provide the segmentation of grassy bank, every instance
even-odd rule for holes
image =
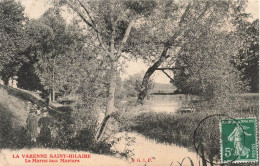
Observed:
[[[161,143],[171,144],[175,144],[189,149],[192,151],[196,152],[196,149],[194,147],[194,142],[197,147],[202,147],[196,143],[201,143],[204,149],[199,149],[199,153],[204,155],[208,162],[214,158],[220,160],[220,143],[219,145],[220,138],[220,134],[219,123],[206,123],[207,126],[202,129],[203,131],[199,133],[203,135],[200,140],[194,140],[194,132],[198,126],[199,123],[205,118],[211,115],[216,114],[216,112],[198,112],[183,114],[184,115],[176,114],[169,114],[163,113],[145,112],[147,113],[142,113],[135,117],[132,124],[131,129],[132,130],[142,134],[148,138],[153,139]],[[244,112],[229,112],[227,115],[233,118],[258,117],[258,111],[253,114]],[[259,119],[256,120],[259,122]],[[214,147],[211,146],[214,145]]]
[[[158,142],[169,143],[173,143],[187,147],[188,146],[187,142],[192,142],[194,132],[199,123],[205,118],[211,115],[217,114],[217,112],[196,112],[184,114],[174,114],[160,113],[150,112],[146,112],[140,114],[132,120],[136,123],[132,123],[131,129],[148,137],[157,140]],[[232,113],[225,114],[233,118],[259,117],[256,111],[254,115],[243,112],[234,112]]]
[[[209,119],[203,128],[200,129],[199,133],[195,133],[195,131],[202,120],[210,116],[217,114],[224,114],[226,115],[220,118],[239,118],[256,117],[259,123],[258,95],[253,95],[253,97],[247,96],[241,96],[242,99],[238,108],[240,109],[231,109],[228,111],[223,112],[210,110],[210,109],[199,110],[195,112],[187,113],[167,113],[145,112],[141,112],[131,118],[131,120],[125,122],[129,124],[128,128],[133,131],[135,131],[147,137],[148,138],[153,139],[161,143],[171,144],[175,144],[189,149],[192,151],[196,151],[194,145],[202,147],[203,144],[204,149],[199,149],[199,151],[202,150],[202,152],[206,159],[211,160],[215,159],[220,160],[220,149],[219,145],[220,137],[219,121],[218,117],[213,120]],[[198,134],[198,140],[194,140],[194,135]],[[197,145],[195,141],[201,143],[202,145]],[[211,146],[215,145],[215,147]]]
[[[6,86],[0,85],[0,145],[0,149],[13,149],[32,148],[39,147],[39,144],[34,144],[30,142],[30,138],[28,132],[26,128],[26,121],[28,114],[27,106],[26,102],[29,101],[41,107],[46,106],[46,105],[42,100],[37,98],[31,94],[25,91]],[[106,144],[103,142],[95,142],[94,137],[94,130],[86,129],[80,131],[74,136],[75,131],[74,118],[70,115],[73,110],[68,107],[63,107],[57,108],[53,106],[49,106],[49,111],[50,115],[55,119],[55,130],[50,148],[70,149],[77,150],[87,150],[91,152],[98,153],[110,153],[110,145]]]

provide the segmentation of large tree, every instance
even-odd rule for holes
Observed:
[[[36,20],[30,20],[26,29],[26,32],[30,40],[30,44],[27,48],[27,55],[30,59],[29,64],[33,64],[35,71],[39,77],[42,85],[43,85],[45,90],[48,91],[52,100],[55,101],[55,95],[56,89],[58,90],[60,85],[56,83],[58,79],[55,77],[58,75],[59,71],[62,66],[57,66],[57,60],[62,59],[65,55],[71,48],[73,44],[78,38],[74,37],[78,35],[73,34],[73,31],[69,30],[68,26],[58,10],[51,8],[45,12],[43,16]]]
[[[242,80],[248,85],[250,93],[251,92],[258,92],[259,90],[259,21],[258,19],[252,22],[245,21],[247,20],[245,19],[240,19],[235,22],[235,24],[237,29],[235,33],[239,38],[240,40],[241,46],[240,44],[239,52],[233,56],[233,60],[232,61],[239,71],[241,71],[243,75]]]
[[[234,95],[242,92],[244,86],[241,80],[241,74],[231,63],[233,56],[238,52],[237,37],[227,32],[223,32],[209,31],[204,36],[203,40],[199,40],[191,45],[187,45],[185,49],[181,55],[177,59],[175,65],[179,70],[174,70],[174,79],[173,84],[183,93],[187,93],[197,95],[208,102],[213,102],[214,105],[223,106],[227,106]]]
[[[27,42],[25,38],[24,29],[27,20],[25,16],[24,15],[24,9],[20,3],[18,3],[14,0],[2,0],[4,1],[0,1],[0,39],[1,37],[0,46],[0,67],[2,79],[5,83],[6,84],[8,83],[8,79],[16,74],[16,73],[24,60],[24,57],[22,53],[25,49],[27,46]]]
[[[103,51],[98,58],[108,64],[107,68],[108,82],[109,83],[108,90],[108,98],[106,112],[106,116],[111,114],[114,110],[115,95],[116,85],[116,78],[119,72],[120,64],[119,60],[124,56],[123,52],[127,43],[131,30],[139,23],[137,22],[149,15],[156,5],[155,1],[148,1],[126,0],[117,0],[105,1],[107,0],[93,1],[75,0],[71,1],[63,0],[59,4],[65,4],[76,13],[85,25],[87,29],[91,31],[97,38],[93,41],[98,44],[97,46]]]
[[[204,37],[208,30],[213,30],[220,31],[224,29],[229,29],[230,25],[228,22],[232,20],[233,16],[242,11],[245,3],[244,1],[238,1],[236,2],[227,0],[227,1],[192,0],[190,1],[160,1],[160,4],[153,14],[149,19],[142,22],[136,32],[131,34],[136,35],[135,40],[139,36],[143,36],[137,41],[130,41],[128,49],[134,54],[141,55],[144,59],[149,61],[150,65],[144,76],[142,83],[142,89],[138,97],[137,103],[142,104],[147,92],[147,85],[152,74],[160,67],[166,67],[170,69],[174,68],[174,63],[177,57],[180,56],[186,46],[195,42]]]

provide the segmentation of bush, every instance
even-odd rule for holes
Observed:
[[[123,83],[123,91],[124,95],[127,99],[132,98],[138,99],[137,98],[137,96],[141,90],[142,80],[143,78],[143,74],[139,73],[131,75],[130,74],[129,78],[125,79]],[[147,87],[148,94],[146,95],[149,95],[150,91],[153,89],[154,85],[154,81],[151,79],[150,79],[148,84]]]
[[[110,148],[111,146],[110,144],[103,141],[97,142],[96,143],[95,137],[94,139],[95,134],[94,130],[90,128],[86,128],[82,130],[77,134],[77,136],[70,140],[68,143],[70,149],[78,150],[82,150],[86,151],[86,150],[94,153],[103,154],[111,154]]]

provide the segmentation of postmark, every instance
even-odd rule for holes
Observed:
[[[219,124],[221,119],[225,119],[230,118],[230,117],[224,114],[213,114],[208,116],[207,116],[200,121],[194,132],[193,139],[194,147],[197,153],[200,157],[201,158],[204,165],[208,163],[216,165],[222,165],[221,158],[220,136],[221,137],[219,130]]]
[[[221,162],[223,163],[234,162],[232,163],[247,162],[254,162],[258,161],[257,145],[256,130],[256,119],[254,118],[245,118],[243,119],[222,119],[220,123],[221,143]]]

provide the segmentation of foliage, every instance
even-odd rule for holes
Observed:
[[[238,26],[237,27],[236,34],[240,39],[241,45],[239,49],[239,52],[234,56],[232,61],[233,63],[243,75],[242,78],[245,83],[249,86],[251,92],[258,92],[259,90],[259,20],[256,20],[251,23],[246,21],[241,21],[234,25]]]
[[[110,40],[114,32],[115,44],[115,48],[119,48],[124,37],[126,33],[127,28],[134,25],[130,25],[131,21],[135,22],[143,15],[151,13],[156,5],[156,2],[152,0],[148,1],[124,0],[123,1],[119,0],[115,0],[111,1],[91,1],[87,2],[85,1],[81,1],[82,5],[83,3],[87,9],[87,11],[89,7],[93,18],[93,21],[98,31],[99,31],[104,42],[110,47]],[[120,56],[122,55],[117,55]]]
[[[165,45],[171,46],[167,52],[168,57],[164,65],[172,65],[180,49],[188,43],[195,42],[191,39],[203,38],[202,33],[208,29],[216,30],[220,30],[229,26],[228,21],[234,20],[238,13],[234,10],[239,7],[242,12],[244,9],[244,1],[237,2],[225,1],[202,1],[160,1],[159,0],[154,12],[151,16],[139,23],[140,25],[136,27],[131,35],[134,35],[129,40],[127,49],[132,53],[132,52],[146,60],[150,64],[154,64],[160,57]]]
[[[216,106],[218,110],[228,110],[231,100],[234,96],[233,94],[244,92],[247,90],[247,86],[248,81],[252,88],[256,88],[257,86],[254,81],[258,81],[258,76],[257,72],[251,72],[258,70],[258,63],[256,59],[258,59],[258,32],[257,28],[254,28],[253,23],[250,29],[250,24],[241,20],[249,16],[243,12],[243,8],[244,4],[237,4],[241,7],[232,7],[233,12],[228,11],[231,17],[227,19],[232,21],[232,24],[221,21],[218,23],[219,16],[213,19],[214,23],[214,26],[204,27],[199,30],[197,29],[200,25],[191,26],[192,30],[192,34],[187,33],[186,43],[182,47],[182,51],[179,56],[176,57],[174,74],[174,79],[173,83],[184,93],[189,93],[198,95],[209,102],[210,105]],[[222,102],[226,103],[226,107],[220,107]],[[250,53],[247,51],[249,47],[251,48]],[[232,28],[225,29],[228,26]],[[249,30],[246,32],[246,26]],[[253,62],[249,60],[254,59]]]
[[[123,81],[123,91],[124,95],[127,99],[133,97],[137,98],[138,93],[140,92],[141,88],[142,77],[143,77],[142,73],[138,73],[136,74],[130,75],[128,78]],[[154,84],[153,80],[150,80],[148,86],[148,92],[149,92],[153,89],[154,85]]]
[[[21,67],[20,68],[17,73],[18,79],[17,78],[18,84],[17,86],[20,88],[33,91],[38,90],[44,92],[44,90],[39,78],[36,73],[34,65],[31,63],[23,63]]]
[[[243,85],[240,78],[240,74],[233,66],[230,62],[232,58],[230,55],[235,55],[237,48],[234,41],[234,37],[222,32],[218,33],[208,31],[204,35],[204,40],[198,40],[194,43],[185,47],[185,50],[181,56],[177,58],[176,64],[175,64],[178,70],[174,71],[174,76],[175,75],[173,83],[175,85],[184,93],[189,93],[197,95],[210,102],[214,102],[216,106],[217,105],[222,102],[229,104],[230,100],[234,94],[241,93],[243,89]]]
[[[74,145],[70,147],[72,147],[78,150],[87,150],[94,153],[101,154],[111,154],[111,153],[110,149],[111,145],[107,143],[102,141],[98,142],[95,141],[94,136],[95,133],[93,131],[86,128],[87,129],[82,130],[75,139],[72,140]]]
[[[20,66],[21,62],[25,61],[24,60],[24,56],[22,54],[22,53],[25,49],[27,46],[27,41],[25,38],[24,29],[24,25],[26,22],[26,18],[24,15],[24,9],[21,4],[13,0],[5,0],[0,2],[0,36],[1,40],[0,45],[0,67],[2,79],[7,85],[8,80],[10,77],[15,75]]]
[[[58,135],[54,143],[57,147],[66,149],[90,151],[91,152],[101,154],[112,154],[111,150],[110,149],[112,145],[111,144],[104,141],[99,141],[98,143],[95,139],[95,136],[97,128],[97,117],[99,112],[96,111],[92,109],[90,109],[92,107],[85,107],[85,108],[81,106],[80,107],[76,106],[73,111],[72,114],[73,122],[73,126],[69,123],[65,122],[60,124],[59,129]]]
[[[37,58],[37,63],[34,63],[38,75],[45,90],[55,89],[61,85],[56,85],[56,75],[59,71],[61,66],[57,66],[57,60],[59,56],[63,57],[68,50],[69,46],[74,42],[73,39],[74,39],[68,28],[64,19],[60,15],[59,11],[53,9],[49,9],[40,19],[31,21],[28,26],[27,31],[32,40],[31,43],[30,53]]]
[[[133,137],[129,136],[127,132],[124,133],[118,136],[112,136],[109,138],[109,142],[111,145],[111,150],[114,155],[118,156],[118,155],[123,158],[128,159],[134,156],[134,149],[130,149],[130,148],[135,142],[135,137]],[[124,145],[123,147],[122,145],[122,141]],[[118,146],[119,144],[119,148]]]
[[[58,5],[65,5],[69,7],[73,12],[77,14],[78,18],[84,23],[85,29],[91,32],[96,36],[96,38],[92,38],[92,42],[96,43],[96,48],[99,48],[99,56],[96,57],[107,64],[105,71],[106,76],[108,85],[108,95],[106,109],[107,109],[105,114],[107,115],[111,114],[114,110],[115,104],[116,80],[120,70],[122,66],[121,60],[126,58],[123,53],[130,34],[135,25],[140,19],[145,17],[149,15],[156,5],[155,1],[122,1],[118,0],[108,1],[86,1],[82,0],[76,1],[58,0]]]
[[[204,41],[206,31],[225,31],[228,27],[232,27],[229,22],[235,20],[236,16],[243,12],[245,8],[245,1],[206,1],[202,1],[158,1],[158,4],[151,16],[141,22],[135,30],[136,30],[129,39],[127,50],[131,53],[137,55],[147,61],[150,66],[147,70],[142,82],[142,90],[139,94],[138,101],[141,104],[146,94],[146,85],[151,75],[160,67],[175,68],[175,62],[185,49],[198,41]],[[140,35],[143,37],[139,39]]]

